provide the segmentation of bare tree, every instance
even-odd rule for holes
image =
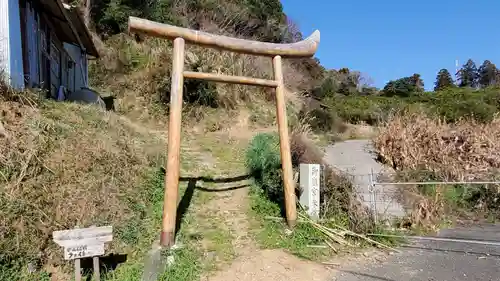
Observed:
[[[303,36],[298,25],[294,20],[287,16],[286,17],[286,24],[284,32],[285,36],[284,37],[287,42],[288,40],[288,43],[292,43],[300,41],[303,39]]]
[[[88,29],[90,27],[91,13],[92,4],[92,0],[82,0],[83,2],[83,14],[84,22]]]

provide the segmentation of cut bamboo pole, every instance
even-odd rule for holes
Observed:
[[[221,74],[213,73],[196,72],[188,71],[184,71],[184,78],[188,78],[195,79],[211,81],[216,82],[223,82],[227,83],[236,84],[248,85],[269,87],[276,88],[278,85],[277,81],[271,80],[240,76],[230,76]]]
[[[280,151],[282,166],[282,174],[284,187],[286,218],[289,227],[293,228],[296,224],[297,216],[296,204],[295,185],[293,179],[293,173],[291,160],[290,145],[288,130],[285,99],[284,94],[284,87],[282,67],[282,60],[280,56],[276,56],[273,58],[274,78],[278,84],[276,88],[276,105],[278,126],[280,141]]]
[[[171,247],[175,241],[175,232],[177,205],[180,166],[180,152],[181,130],[181,119],[183,95],[183,72],[184,62],[185,40],[177,37],[174,41],[171,86],[170,109],[168,135],[167,167],[165,179],[164,206],[163,210],[162,231],[159,244],[163,247]]]

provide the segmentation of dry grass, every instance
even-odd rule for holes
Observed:
[[[480,123],[473,120],[463,120],[450,124],[438,119],[432,118],[418,112],[409,113],[396,115],[381,128],[379,134],[374,140],[374,145],[383,161],[387,162],[397,170],[395,181],[410,181],[415,182],[430,181],[466,182],[471,181],[495,181],[499,173],[500,163],[500,118],[495,118],[489,123]],[[427,185],[405,186],[402,196],[403,203],[412,209],[409,219],[412,226],[422,230],[435,231],[447,216],[473,217],[490,216],[498,209],[499,194],[496,186],[492,185],[488,186],[476,185],[470,187],[453,184],[444,184],[440,185]]]
[[[397,115],[381,128],[379,134],[374,140],[375,147],[382,158],[397,170],[420,170],[427,171],[439,176],[441,180],[458,181],[464,181],[476,179],[487,179],[498,172],[500,165],[500,118],[496,118],[490,123],[483,124],[472,120],[462,120],[456,123],[448,124],[440,120],[431,118],[419,113]]]
[[[91,106],[50,102],[44,102],[36,106],[8,98],[2,93],[3,98],[0,102],[0,120],[8,137],[0,137],[0,230],[0,247],[3,258],[40,258],[44,261],[60,261],[60,249],[49,239],[53,230],[72,228],[76,226],[85,227],[94,224],[106,224],[119,225],[127,220],[134,212],[131,207],[134,203],[141,204],[145,199],[140,187],[149,167],[158,161],[159,154],[163,149],[163,142],[160,137],[131,124],[126,118],[104,112]]]

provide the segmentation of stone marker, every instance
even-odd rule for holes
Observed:
[[[300,164],[300,187],[303,192],[300,197],[300,204],[306,208],[308,214],[311,218],[315,220],[319,219],[320,207],[320,164]]]

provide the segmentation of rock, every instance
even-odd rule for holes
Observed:
[[[169,255],[168,257],[167,255],[167,266],[171,266],[175,263],[175,259],[173,255]]]
[[[183,246],[181,242],[177,241],[176,242],[174,245],[172,245],[170,249],[173,250],[177,250],[182,248]]]
[[[213,259],[216,255],[215,251],[210,251],[205,253],[205,257],[210,258],[208,259]]]
[[[30,273],[31,274],[36,272],[37,271],[37,267],[36,263],[32,262],[29,262],[27,266],[28,268],[28,273]]]

